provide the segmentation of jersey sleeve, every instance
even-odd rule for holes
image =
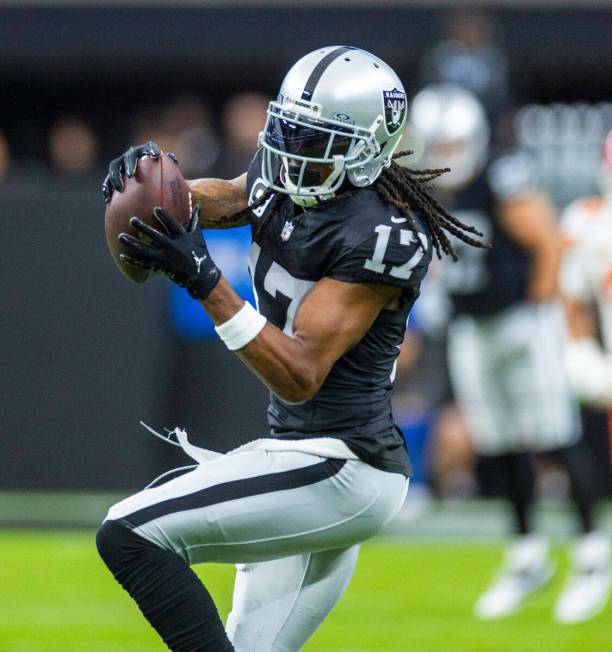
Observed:
[[[263,150],[258,148],[249,166],[247,173],[247,185],[248,205],[251,206],[268,190],[268,186],[263,179],[261,171]],[[252,227],[256,227],[265,218],[270,207],[274,194],[270,194],[269,198],[257,207],[250,210],[250,222]]]
[[[337,280],[348,282],[364,282],[373,283],[417,291],[426,272],[431,258],[431,243],[426,234],[420,231],[415,232],[409,224],[383,223],[372,226],[371,233],[360,240],[357,244],[346,251],[336,260],[326,275]]]

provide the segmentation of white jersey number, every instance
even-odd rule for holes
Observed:
[[[377,273],[384,274],[387,266],[384,262],[385,255],[389,242],[392,231],[392,226],[382,224],[377,226],[374,230],[377,234],[376,242],[372,258],[365,261],[364,268]],[[409,279],[414,269],[422,259],[427,248],[428,243],[425,234],[418,233],[421,244],[407,262],[398,266],[390,266],[389,275],[399,279],[405,280]],[[416,236],[412,230],[404,229],[399,230],[400,245],[408,246],[416,242]]]
[[[293,335],[293,324],[296,312],[302,300],[305,295],[315,283],[313,282],[294,278],[281,266],[274,261],[264,277],[264,288],[266,292],[274,298],[276,298],[278,292],[290,300],[287,310],[283,332],[289,335]],[[261,250],[258,244],[252,242],[251,251],[249,258],[249,269],[253,280],[255,277],[255,271]],[[259,308],[259,298],[253,281],[253,288],[258,308]]]

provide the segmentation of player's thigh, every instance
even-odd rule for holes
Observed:
[[[512,405],[513,421],[517,439],[524,450],[546,450],[568,445],[575,442],[580,433],[577,408],[571,392],[564,365],[564,343],[559,311],[554,304],[525,304],[515,311],[509,319],[504,332],[500,333],[500,342],[510,343],[500,366],[504,390]]]
[[[462,317],[455,320],[449,331],[448,351],[449,371],[454,393],[466,422],[471,439],[476,450],[485,454],[494,454],[507,448],[509,436],[507,429],[508,417],[508,408],[501,391],[499,380],[496,374],[494,345],[491,332],[495,327],[494,322],[482,319],[477,320],[470,317]]]
[[[257,450],[225,456],[200,466],[193,471],[156,488],[145,490],[110,509],[109,518],[119,520],[150,541],[181,554],[190,563],[213,561],[235,563],[261,561],[321,550],[348,547],[373,535],[399,508],[405,494],[406,480],[403,476],[378,470],[360,461],[327,459],[300,452],[272,452]]]
[[[358,556],[359,545],[350,548],[295,556],[256,564],[238,565],[232,607],[227,624],[228,634],[237,652],[294,652],[301,649],[323,621],[344,593],[352,577]]]

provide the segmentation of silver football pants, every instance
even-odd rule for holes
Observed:
[[[301,649],[343,594],[353,574],[360,543],[373,535],[396,515],[404,500],[408,483],[403,475],[379,470],[355,459],[330,459],[309,453],[292,451],[249,450],[235,452],[201,464],[195,469],[161,485],[144,490],[112,506],[107,518],[121,521],[152,543],[181,555],[187,563],[220,562],[238,564],[232,609],[227,625],[228,634],[238,652],[296,652]]]
[[[525,451],[545,451],[570,445],[578,439],[581,433],[575,401],[572,396],[564,363],[563,327],[559,307],[554,303],[536,304],[525,303],[515,305],[496,315],[485,317],[462,316],[455,319],[449,331],[449,366],[453,389],[464,414],[476,452],[485,455],[497,455]]]

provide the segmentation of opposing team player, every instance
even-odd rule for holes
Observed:
[[[579,399],[589,410],[585,424],[585,435],[600,450],[599,465],[592,465],[591,474],[596,478],[599,471],[603,495],[605,485],[610,483],[610,445],[607,418],[612,411],[612,131],[604,143],[600,176],[602,196],[576,200],[564,211],[561,224],[566,246],[561,269],[561,286],[566,306],[566,314],[570,338],[567,350],[567,360],[571,383]],[[563,594],[556,607],[557,618],[564,622],[581,622],[599,613],[606,603],[612,584],[612,569],[610,565],[610,537],[604,533],[595,531],[587,534],[576,543],[571,558],[572,571]]]
[[[398,76],[380,59],[353,47],[329,47],[307,54],[288,71],[277,100],[270,103],[260,146],[247,173],[232,181],[198,180],[190,183],[197,206],[188,230],[178,225],[157,209],[158,230],[131,220],[147,240],[122,235],[127,263],[161,271],[190,292],[212,318],[220,337],[271,391],[268,413],[271,434],[224,456],[195,451],[183,437],[184,447],[202,463],[193,471],[141,492],[113,506],[98,533],[98,550],[109,567],[172,651],[222,651],[295,652],[302,647],[341,596],[352,576],[360,542],[376,533],[399,509],[406,493],[409,463],[402,436],[394,425],[390,405],[396,359],[406,322],[434,250],[453,254],[445,230],[479,245],[427,192],[424,185],[439,173],[404,170],[392,161],[406,122],[406,95]],[[250,223],[253,241],[249,263],[259,308],[253,308],[235,293],[211,258],[199,227],[220,228]],[[188,565],[201,562],[240,563],[226,635],[212,599]],[[106,198],[123,187],[122,174],[133,175],[140,155],[159,156],[159,149],[152,143],[131,149],[112,163],[104,187]]]
[[[453,390],[464,415],[476,452],[513,506],[518,537],[507,551],[505,563],[489,589],[481,596],[475,607],[476,616],[485,619],[497,618],[517,611],[524,599],[550,579],[554,571],[547,540],[533,533],[529,516],[534,497],[534,478],[530,453],[554,455],[569,472],[584,532],[592,531],[593,498],[587,469],[573,446],[580,436],[580,425],[564,365],[562,316],[556,295],[560,252],[560,235],[553,210],[547,198],[538,191],[530,161],[520,153],[509,154],[492,161],[489,156],[489,126],[482,106],[470,92],[453,85],[429,86],[415,97],[411,111],[411,122],[426,144],[424,165],[445,161],[453,170],[439,179],[439,186],[444,193],[444,201],[462,221],[478,229],[492,245],[488,251],[457,244],[458,264],[442,266],[442,277],[449,293],[453,311],[449,331],[449,368]]]

